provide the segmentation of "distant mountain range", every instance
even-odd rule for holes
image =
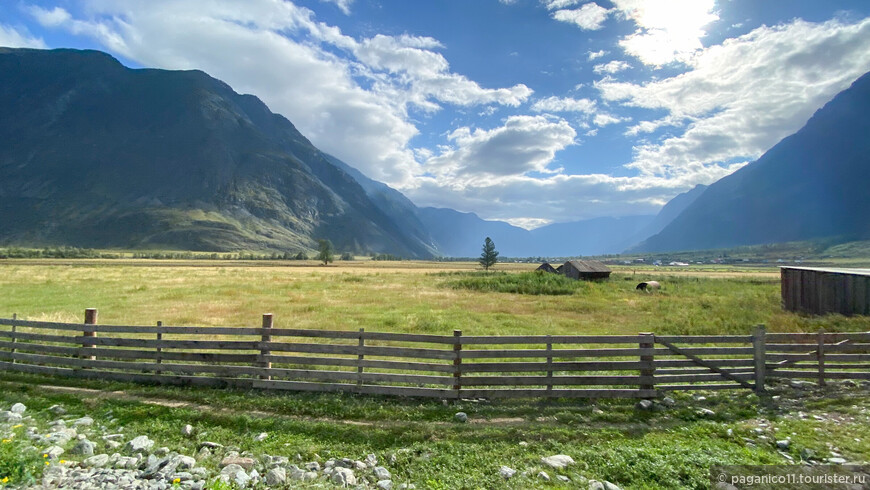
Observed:
[[[870,74],[865,74],[814,114],[802,129],[778,143],[757,160],[713,184],[657,234],[644,241],[635,250],[648,252],[723,248],[746,245],[789,242],[839,236],[842,242],[870,238]]]
[[[236,94],[230,87],[200,71],[174,71],[126,68],[111,56],[97,51],[0,49],[0,224],[0,245],[43,246],[68,245],[101,248],[209,250],[311,250],[319,238],[329,238],[339,251],[392,254],[409,258],[444,256],[475,257],[487,235],[492,238],[503,257],[561,257],[618,253],[635,244],[638,251],[704,249],[837,235],[868,236],[868,120],[863,109],[870,105],[870,80],[865,76],[819,111],[797,135],[787,138],[754,163],[708,187],[699,186],[674,198],[657,214],[550,224],[532,231],[449,209],[419,208],[398,191],[369,178],[350,165],[315,148],[285,117],[272,113],[256,96]]]

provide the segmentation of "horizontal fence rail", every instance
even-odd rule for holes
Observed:
[[[647,332],[635,335],[603,335],[463,336],[460,330],[447,335],[275,328],[272,314],[263,315],[261,327],[216,327],[166,326],[159,322],[153,326],[99,325],[96,310],[87,309],[84,323],[42,322],[13,318],[0,320],[0,367],[9,371],[122,381],[252,389],[340,392],[444,398],[566,397],[587,398],[653,398],[667,391],[742,388],[762,392],[767,378],[809,378],[823,385],[828,379],[870,379],[870,333],[766,333],[763,326],[754,327],[751,335],[659,336]]]

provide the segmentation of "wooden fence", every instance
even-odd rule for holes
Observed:
[[[811,378],[822,384],[829,379],[870,379],[870,333],[766,333],[763,326],[754,327],[750,335],[695,336],[613,335],[464,336],[457,330],[451,335],[440,335],[275,328],[272,314],[263,315],[261,327],[195,327],[98,325],[96,310],[88,309],[83,324],[0,319],[0,339],[0,368],[21,372],[124,381],[254,389],[346,392],[445,398],[554,397],[611,398],[652,398],[673,390],[744,388],[762,392],[767,378]]]

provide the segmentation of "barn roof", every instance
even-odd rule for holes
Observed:
[[[854,275],[866,276],[870,276],[870,269],[842,268],[831,268],[809,267],[785,266],[781,267],[781,269],[799,270],[817,272]]]
[[[566,264],[570,263],[574,268],[581,272],[596,273],[608,273],[612,272],[611,269],[601,262],[592,260],[569,260]]]
[[[543,262],[536,270],[551,272],[556,272],[556,270],[551,264],[547,262]]]

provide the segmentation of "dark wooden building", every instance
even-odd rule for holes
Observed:
[[[543,262],[536,270],[538,271],[542,271],[550,273],[558,273],[558,272],[552,265],[547,262]]]
[[[791,267],[781,267],[781,287],[782,305],[785,310],[813,314],[839,313],[845,315],[870,315],[870,269],[850,269]]]
[[[573,260],[565,262],[561,268],[561,273],[566,276],[574,279],[591,280],[601,280],[609,278],[612,271],[604,264],[598,261],[586,260]]]

